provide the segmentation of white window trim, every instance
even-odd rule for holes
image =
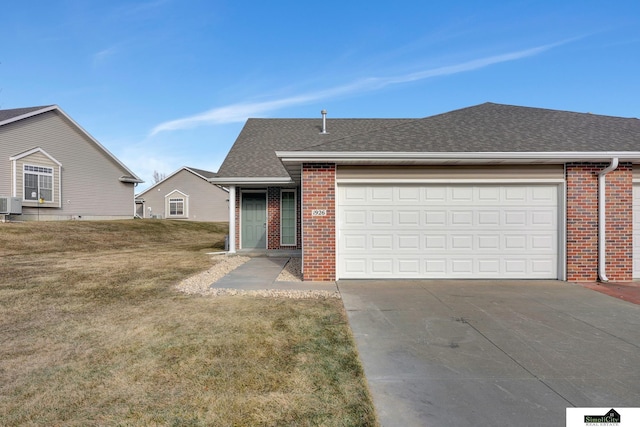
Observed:
[[[165,218],[189,218],[189,196],[181,191],[179,190],[175,190],[165,195]],[[182,200],[183,204],[183,213],[179,215],[172,215],[170,205],[172,200]]]
[[[296,189],[281,189],[280,192],[280,246],[297,246],[297,217],[298,213],[297,202],[297,193]],[[294,196],[293,201],[294,213],[293,217],[294,223],[293,225],[294,229],[294,234],[293,243],[283,243],[283,226],[282,211],[283,213],[282,205],[283,197],[282,197],[284,193],[293,193]]]
[[[56,199],[55,184],[55,171],[54,167],[50,166],[45,166],[33,164],[26,163],[23,164],[22,177],[22,190],[23,200],[29,202],[39,202],[41,197],[40,190],[40,176],[47,176],[51,177],[51,199],[44,199],[44,203],[54,203]],[[38,188],[37,195],[35,200],[27,197],[26,190],[26,174],[35,175],[38,177]],[[27,171],[26,168],[31,168],[46,169],[51,172],[39,171]]]
[[[17,184],[18,180],[18,161],[36,153],[40,153],[52,161],[56,165],[50,165],[44,166],[54,169],[53,178],[53,182],[54,188],[57,187],[58,202],[55,204],[56,194],[54,191],[52,202],[48,202],[43,206],[48,207],[55,207],[62,208],[62,164],[40,147],[37,147],[20,154],[10,157],[9,159],[12,163],[12,196],[22,198],[26,206],[34,206],[33,204],[38,202],[33,200],[24,200],[24,167],[22,168],[23,178],[23,182],[22,189],[19,189]],[[28,161],[23,164],[29,164]]]

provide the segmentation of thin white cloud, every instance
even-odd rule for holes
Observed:
[[[96,66],[101,64],[105,62],[110,57],[116,54],[118,50],[117,49],[116,47],[111,47],[96,53],[92,56],[93,60],[93,65]]]
[[[520,59],[537,55],[560,45],[567,43],[573,39],[508,53],[482,58],[462,63],[401,75],[389,77],[373,77],[361,79],[345,85],[324,90],[276,100],[248,103],[239,103],[217,108],[188,117],[161,123],[152,129],[149,136],[153,136],[161,132],[195,128],[199,126],[239,122],[245,121],[248,117],[257,116],[283,108],[346,95],[379,90],[387,86],[417,81],[435,77],[451,75],[483,68],[495,64],[513,61]]]

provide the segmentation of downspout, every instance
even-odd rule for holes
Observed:
[[[618,158],[612,158],[610,165],[598,173],[598,212],[599,216],[598,225],[598,250],[598,274],[600,282],[608,282],[609,280],[606,275],[606,182],[605,175],[614,170],[618,167]]]

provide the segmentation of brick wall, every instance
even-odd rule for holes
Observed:
[[[606,176],[607,188],[606,187],[607,211],[606,237],[607,241],[606,251],[607,255],[606,274],[611,281],[631,281],[633,273],[633,164],[621,164],[617,169]]]
[[[581,282],[598,280],[598,173],[609,164],[603,163],[572,163],[566,165],[567,195],[567,280]],[[620,164],[618,169],[606,175],[607,219],[606,237],[607,255],[607,276],[612,281],[628,281],[632,279],[633,252],[632,247],[632,164]]]
[[[303,221],[304,254],[303,261],[304,281],[332,281],[336,279],[336,268],[335,264],[336,250],[335,244],[336,234],[335,225],[336,221],[335,202],[335,182],[336,168],[334,164],[303,164],[302,171],[302,185],[304,197],[304,203],[302,215]],[[326,216],[312,216],[315,209],[326,210]]]

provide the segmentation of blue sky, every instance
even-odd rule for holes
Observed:
[[[151,186],[153,170],[169,174],[183,166],[217,170],[248,117],[320,117],[320,110],[327,109],[328,119],[340,117],[423,117],[486,102],[491,102],[640,118],[640,1],[600,1],[407,1],[381,2],[340,1],[152,0],[148,1],[38,0],[3,4],[0,31],[0,109],[56,104],[145,181],[137,190]]]

